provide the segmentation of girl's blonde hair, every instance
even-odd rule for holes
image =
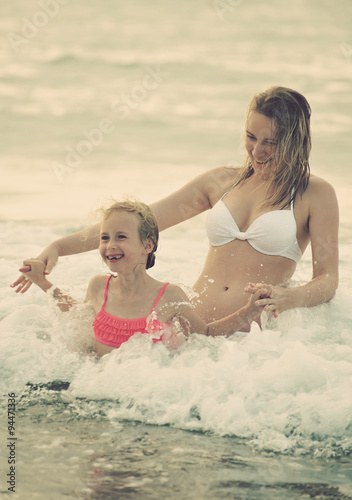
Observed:
[[[120,201],[115,200],[113,204],[106,209],[102,209],[102,220],[104,221],[110,217],[114,212],[122,211],[134,214],[139,219],[138,231],[140,240],[142,243],[146,240],[151,240],[153,243],[153,248],[152,252],[148,254],[146,265],[146,269],[153,267],[155,263],[155,255],[158,245],[159,234],[157,222],[153,213],[149,206],[142,202],[132,199],[126,198]]]
[[[275,170],[268,186],[269,195],[266,204],[271,205],[280,205],[284,203],[283,208],[289,206],[299,191],[302,195],[307,188],[310,174],[309,157],[311,149],[310,121],[311,109],[305,97],[296,91],[283,87],[272,87],[267,90],[254,96],[249,106],[247,118],[251,110],[260,113],[273,120],[276,126],[276,138],[277,144],[274,155]],[[249,157],[247,157],[244,165],[239,174],[239,183],[253,174],[253,168]]]

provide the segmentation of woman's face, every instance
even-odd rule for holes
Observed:
[[[246,137],[245,146],[254,170],[254,172],[260,175],[266,175],[270,173],[274,164],[274,155],[277,143],[276,136],[276,127],[273,120],[260,113],[255,111],[251,111],[248,116],[246,130]]]

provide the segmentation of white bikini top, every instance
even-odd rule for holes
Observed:
[[[240,231],[229,210],[224,203],[223,199],[230,190],[237,185],[237,181],[209,211],[206,223],[206,229],[209,241],[212,246],[222,246],[237,239],[247,241],[254,249],[263,254],[281,256],[292,260],[297,263],[302,257],[302,253],[298,244],[296,235],[297,231],[296,223],[293,212],[293,200],[291,203],[290,210],[276,210],[265,213],[258,217],[249,227],[245,232]]]

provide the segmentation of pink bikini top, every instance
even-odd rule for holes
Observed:
[[[156,306],[164,292],[168,282],[163,285],[155,301],[149,317],[128,319],[119,318],[108,313],[104,309],[106,304],[109,282],[112,276],[110,275],[106,281],[103,304],[101,309],[96,316],[93,325],[94,334],[97,341],[108,346],[118,348],[136,333],[150,333],[154,334],[163,331],[167,325],[153,318],[153,312]],[[153,343],[162,340],[162,335],[157,338],[153,338]]]

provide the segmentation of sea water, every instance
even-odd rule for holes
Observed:
[[[14,0],[3,5],[0,26],[3,42],[0,57],[1,137],[0,277],[1,497],[24,499],[249,499],[352,499],[352,443],[351,238],[351,199],[352,65],[351,4],[348,0],[328,1],[211,1],[97,2],[46,0],[39,2]],[[91,313],[84,305],[66,315],[59,312],[42,291],[33,287],[25,294],[16,295],[10,287],[24,258],[36,256],[50,242],[96,222],[95,210],[113,197],[132,194],[147,202],[159,200],[205,170],[222,165],[240,165],[243,158],[242,135],[247,104],[252,94],[276,83],[295,88],[307,96],[313,110],[312,121],[313,146],[311,170],[334,184],[340,204],[340,287],[332,302],[311,309],[286,311],[275,321],[264,320],[263,331],[254,325],[248,335],[212,339],[195,335],[176,351],[138,335],[99,362],[84,353],[86,339],[91,336]],[[203,215],[162,233],[156,266],[150,272],[157,279],[182,284],[188,292],[203,266],[207,248]],[[96,251],[61,258],[50,279],[81,302],[90,277],[107,272]],[[308,248],[292,280],[296,285],[311,278],[311,256]]]

